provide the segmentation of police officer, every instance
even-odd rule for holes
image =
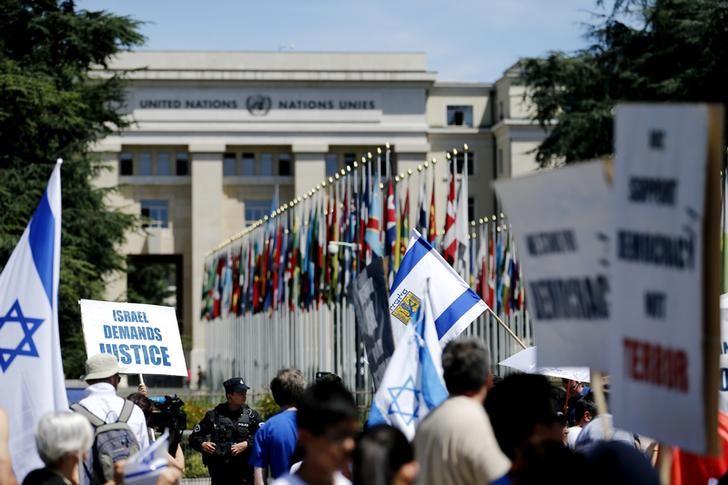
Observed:
[[[192,447],[203,454],[203,461],[208,468],[212,485],[235,484],[253,484],[253,469],[248,463],[254,440],[254,435],[258,430],[261,419],[258,413],[246,404],[248,386],[240,376],[224,381],[227,402],[218,405],[207,413],[201,422],[195,426],[189,438],[189,442]]]

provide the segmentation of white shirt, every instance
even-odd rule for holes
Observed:
[[[569,448],[574,449],[576,441],[579,435],[582,430],[582,427],[577,425],[578,426],[573,426],[568,428],[567,439],[567,444]]]
[[[488,417],[482,404],[467,396],[454,396],[446,400],[423,419],[417,428],[414,440],[415,457],[420,469],[418,480],[418,485],[453,485],[491,483],[505,476],[511,467],[509,459],[502,452],[496,440]]]
[[[86,397],[78,402],[96,416],[108,423],[113,423],[117,421],[123,407],[124,399],[116,395],[116,391],[112,385],[108,383],[98,383],[89,386],[86,390]],[[138,406],[134,405],[128,424],[136,437],[141,450],[149,446],[149,439],[146,422],[143,412]]]
[[[273,485],[308,485],[301,478],[298,474],[287,474],[280,477],[271,483]],[[334,485],[351,485],[351,481],[346,478],[341,472],[335,472],[333,481]]]

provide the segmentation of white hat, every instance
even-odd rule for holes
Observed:
[[[120,372],[120,370],[117,359],[113,354],[98,354],[88,358],[85,364],[86,374],[83,378],[85,381],[108,378]]]

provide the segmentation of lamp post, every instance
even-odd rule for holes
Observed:
[[[339,251],[340,247],[348,248],[355,252],[359,250],[359,245],[355,243],[351,243],[338,241],[330,241],[327,248],[330,255],[336,254]]]
[[[356,363],[357,369],[355,375],[355,387],[357,391],[355,397],[358,403],[364,402],[359,392],[364,388],[365,358],[362,343],[360,336],[360,332],[356,330],[355,335]],[[347,248],[354,253],[358,252],[360,246],[356,243],[352,243],[340,241],[331,241],[328,243],[327,250],[329,255],[334,255],[338,253],[339,249],[343,248]]]

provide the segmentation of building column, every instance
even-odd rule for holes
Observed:
[[[192,301],[192,313],[189,318],[193,322],[192,335],[192,346],[189,365],[192,371],[192,380],[196,384],[198,364],[208,373],[206,358],[206,340],[205,333],[206,323],[200,319],[201,305],[200,297],[204,273],[204,264],[207,253],[219,244],[223,237],[223,173],[222,160],[225,146],[196,147],[190,144],[191,204],[191,291],[186,293]]]
[[[100,170],[94,180],[94,186],[106,189],[116,188],[119,184],[119,167],[118,160],[121,149],[121,144],[113,144],[105,143],[104,145],[96,148],[105,150],[95,152],[94,155],[101,163],[108,167],[108,170]],[[105,276],[105,282],[104,299],[110,301],[126,301],[127,281],[126,273],[121,271],[115,271]],[[117,191],[110,191],[105,195],[104,200],[105,205],[110,209],[114,209],[124,211],[126,205],[123,199]]]
[[[326,175],[326,154],[328,151],[328,145],[305,146],[297,145],[293,145],[292,150],[294,155],[295,165],[294,169],[295,181],[295,197],[301,197],[323,181]]]

